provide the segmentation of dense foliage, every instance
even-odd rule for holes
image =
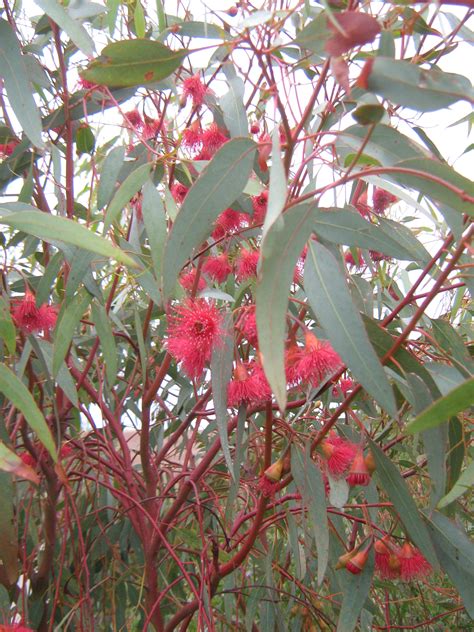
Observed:
[[[474,363],[469,338],[472,287],[470,252],[474,188],[463,166],[474,145],[459,144],[471,129],[474,91],[459,60],[468,59],[472,2],[271,1],[210,8],[199,2],[83,1],[36,0],[36,7],[6,0],[0,12],[0,156],[2,279],[0,303],[0,500],[0,630],[156,630],[318,631],[323,630],[471,629],[474,612],[474,556],[470,487],[474,479],[469,408],[472,403]]]

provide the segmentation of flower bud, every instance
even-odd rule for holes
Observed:
[[[346,564],[345,569],[354,574],[360,574],[364,568],[366,564],[368,558],[369,552],[369,548],[364,551],[360,551],[349,560]]]

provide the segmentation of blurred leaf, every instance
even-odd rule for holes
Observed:
[[[262,230],[262,239],[264,239],[271,226],[275,225],[276,230],[283,228],[283,220],[281,215],[285,204],[287,192],[287,180],[281,154],[281,150],[279,136],[279,130],[276,126],[273,131],[272,146],[272,162],[270,170],[270,180],[267,210]]]
[[[104,233],[116,221],[120,213],[149,178],[152,167],[152,164],[147,163],[138,167],[129,174],[116,192],[107,209],[104,222]]]
[[[95,48],[93,40],[81,24],[70,16],[67,10],[56,0],[35,0],[35,3],[63,30],[83,53],[89,56],[94,54]]]
[[[85,124],[81,124],[78,129],[76,133],[76,151],[79,157],[80,156],[85,153],[88,154],[93,154],[95,147],[95,137],[93,132],[89,125]]]
[[[352,632],[356,627],[359,616],[368,596],[373,577],[374,563],[374,556],[373,549],[371,549],[366,565],[361,573],[355,575],[343,570],[340,571],[342,577],[340,578],[343,585],[343,599],[337,625],[337,632]]]
[[[52,434],[42,413],[39,409],[32,395],[28,389],[12,371],[5,364],[0,364],[0,390],[11,403],[16,408],[23,414],[28,424],[38,437],[41,442],[50,454],[54,462],[57,462],[56,449]]]
[[[161,279],[162,261],[163,254],[167,233],[167,228],[165,212],[161,197],[156,188],[151,181],[147,181],[143,187],[142,211],[143,215],[143,219],[148,237],[155,276],[157,279]]]
[[[8,305],[4,297],[0,295],[0,337],[4,340],[9,353],[14,355],[16,348],[16,329],[12,319]]]
[[[161,80],[172,74],[180,65],[187,53],[185,50],[171,50],[158,41],[143,39],[132,39],[111,43],[105,47],[98,58],[89,63],[88,67],[80,72],[81,77],[94,84],[118,87],[127,87],[143,85]]]
[[[275,395],[280,409],[284,411],[287,396],[284,357],[285,338],[288,297],[296,263],[310,235],[312,228],[312,218],[309,210],[304,204],[288,210],[283,216],[283,226],[275,225],[270,228],[262,244],[261,251],[261,267],[256,289],[256,315],[259,345],[264,370],[269,383]]]
[[[62,363],[65,359],[76,328],[92,298],[88,292],[83,292],[75,295],[68,303],[64,303],[59,314],[55,330],[54,338],[53,357],[52,369],[53,377],[57,375]]]
[[[220,98],[220,105],[223,111],[225,125],[229,131],[232,137],[244,137],[248,135],[249,127],[247,116],[243,103],[244,93],[244,83],[242,79],[236,75],[235,71],[231,72],[227,71],[227,80],[229,88],[228,92]]]
[[[40,148],[45,147],[41,135],[42,128],[40,114],[33,97],[31,85],[28,79],[27,70],[18,41],[9,23],[0,18],[0,76],[4,81],[5,90],[14,113],[24,131],[33,144]]]
[[[11,586],[15,584],[19,576],[18,563],[19,546],[15,523],[14,486],[10,475],[4,472],[11,472],[10,467],[15,467],[15,463],[19,467],[24,466],[23,474],[17,473],[24,478],[36,478],[32,482],[39,483],[39,478],[33,470],[24,464],[14,453],[10,451],[0,441],[0,471],[0,491],[0,505],[2,509],[0,513],[0,557],[3,575]],[[10,599],[7,592],[7,603],[2,603],[4,599],[0,599],[0,616],[5,616],[10,609]],[[29,470],[29,476],[24,476],[25,470]],[[0,584],[0,591],[5,591],[4,587]],[[5,597],[1,593],[0,598]],[[21,466],[16,461],[20,461]]]
[[[125,154],[125,149],[123,146],[119,146],[112,149],[106,156],[101,169],[98,189],[97,194],[97,205],[98,209],[102,209],[111,199],[116,186],[118,176],[124,160]]]
[[[98,335],[100,340],[102,350],[104,357],[107,379],[109,386],[113,386],[117,378],[117,370],[118,366],[117,355],[117,350],[113,333],[108,314],[103,306],[94,301],[92,304],[92,318]]]
[[[428,527],[431,534],[434,546],[442,567],[446,572],[462,597],[465,607],[470,617],[474,619],[474,545],[464,531],[441,513],[434,511],[427,520]]]
[[[381,406],[393,416],[397,417],[397,409],[392,389],[384,370],[371,344],[359,313],[354,305],[345,279],[342,275],[337,261],[328,249],[321,244],[313,241],[309,245],[305,266],[304,283],[310,304],[334,348],[367,392],[371,394]]]
[[[144,38],[146,30],[146,23],[143,8],[140,1],[137,1],[135,5],[134,16],[134,24],[136,32],[138,38]]]
[[[26,211],[21,213],[14,213],[0,218],[0,223],[8,225],[18,230],[34,235],[40,239],[49,242],[62,241],[96,253],[105,257],[114,259],[131,267],[138,267],[137,263],[123,251],[116,247],[110,242],[89,230],[84,226],[72,220],[39,211]]]
[[[437,557],[426,527],[420,515],[411,491],[395,465],[373,441],[369,439],[369,445],[376,464],[376,474],[381,485],[395,509],[410,538],[434,568],[438,568]]]
[[[385,109],[382,105],[378,104],[362,104],[355,110],[351,113],[352,117],[361,125],[367,125],[376,124],[381,121],[385,114]]]
[[[174,291],[176,281],[181,268],[192,254],[193,250],[207,238],[212,230],[212,222],[218,217],[219,213],[230,206],[244,189],[251,172],[256,147],[253,141],[238,138],[231,140],[223,145],[191,187],[176,218],[166,244],[163,262],[163,299],[166,303]]]
[[[377,94],[397,104],[423,112],[432,111],[447,107],[459,100],[465,99],[469,101],[473,99],[472,85],[466,77],[456,74],[443,72],[439,68],[423,69],[409,62],[380,57],[376,57],[366,63],[371,64],[366,86],[369,91]]]
[[[473,404],[474,382],[474,378],[471,378],[459,386],[454,389],[447,395],[436,401],[406,426],[406,433],[413,434],[437,426],[443,422],[447,422],[449,418],[465,410]]]
[[[230,313],[225,316],[223,328],[224,332],[220,344],[215,347],[212,354],[211,366],[212,391],[215,410],[217,427],[225,460],[231,476],[234,478],[235,474],[229,447],[227,428],[228,415],[227,410],[227,388],[232,376],[234,343],[233,334],[233,321],[232,314]]]
[[[438,502],[438,508],[444,508],[462,495],[467,491],[472,489],[474,485],[474,462],[471,462],[464,471],[449,492]]]
[[[309,454],[309,448],[304,453],[294,444],[291,450],[291,472],[297,487],[308,510],[314,530],[318,559],[318,585],[323,582],[329,558],[329,533],[326,509],[325,487],[321,472],[312,460]]]

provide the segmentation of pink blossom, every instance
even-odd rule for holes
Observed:
[[[375,568],[377,572],[382,579],[397,579],[400,575],[401,564],[398,557],[399,549],[389,539],[386,535],[382,540],[378,540],[374,543],[375,555]]]
[[[192,98],[193,107],[198,107],[203,104],[205,95],[210,92],[209,88],[203,83],[198,72],[196,74],[190,77],[186,78],[183,82],[183,95],[185,99]]]
[[[192,269],[180,275],[179,280],[180,285],[186,290],[191,291],[194,287],[197,272],[196,268],[192,268]],[[200,291],[206,288],[206,282],[201,276],[198,281],[197,290]]]
[[[354,381],[349,378],[343,378],[332,388],[332,394],[335,398],[341,395],[341,392],[343,396],[348,394],[354,387]]]
[[[351,486],[355,486],[358,485],[363,486],[367,486],[370,482],[371,476],[363,455],[362,448],[357,451],[346,478],[347,483]]]
[[[244,248],[243,247],[236,261],[236,278],[240,281],[256,276],[257,272],[257,267],[259,259],[259,251],[250,251]]]
[[[186,303],[175,306],[173,314],[169,316],[168,338],[166,345],[169,352],[177,361],[182,363],[183,369],[188,376],[193,378],[201,375],[207,362],[210,360],[213,349],[222,340],[222,322],[220,313],[214,305],[202,299],[193,300],[189,299]]]
[[[0,157],[7,157],[11,155],[18,144],[18,140],[10,140],[9,142],[5,143],[0,143]]]
[[[357,451],[356,445],[340,437],[334,433],[330,433],[328,437],[321,442],[321,448],[328,472],[335,478],[342,476],[346,472],[353,461]]]
[[[187,187],[181,183],[177,182],[172,185],[171,189],[171,193],[174,200],[178,203],[182,203],[184,200],[189,190],[189,187]]]
[[[16,299],[13,301],[12,316],[16,326],[30,333],[34,332],[51,330],[56,325],[57,315],[55,307],[45,304],[38,308],[36,302],[34,295],[28,290],[23,299]]]
[[[240,330],[242,334],[252,345],[256,347],[258,343],[258,339],[256,318],[255,305],[244,308],[237,322],[237,325]]]
[[[236,409],[241,403],[254,404],[270,399],[272,394],[262,368],[254,359],[252,361],[244,363],[238,363],[234,371],[233,378],[228,386],[228,405]]]
[[[374,190],[372,198],[374,212],[379,215],[383,214],[388,207],[398,201],[397,197],[389,192],[381,188],[377,187]]]
[[[208,159],[213,156],[220,147],[229,140],[223,131],[218,126],[216,123],[212,123],[207,129],[202,132],[201,140],[202,144],[202,155],[199,159]]]
[[[401,548],[398,557],[400,564],[400,576],[402,580],[407,582],[416,579],[420,579],[425,577],[430,574],[432,569],[429,563],[417,548],[412,545],[408,542],[405,542]]]
[[[222,212],[218,217],[215,223],[215,227],[211,235],[216,240],[223,238],[228,234],[239,230],[243,224],[242,214],[230,208]]]
[[[223,253],[215,256],[209,256],[203,265],[203,272],[218,283],[220,284],[224,282],[232,271],[232,267],[229,261],[227,254]]]
[[[340,357],[334,350],[328,341],[322,341],[316,338],[311,332],[307,332],[305,336],[305,348],[293,348],[290,356],[287,355],[287,362],[289,382],[295,384],[299,382],[309,382],[312,386],[316,386],[321,383],[324,379],[342,365],[342,361]]]
[[[264,222],[265,216],[267,211],[268,203],[268,198],[269,192],[265,189],[258,195],[251,198],[252,199],[253,215],[252,219],[254,224],[260,224]]]
[[[143,129],[144,122],[137,108],[128,112],[124,113],[124,122],[126,127],[139,130]]]

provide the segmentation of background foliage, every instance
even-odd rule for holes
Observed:
[[[0,406],[0,618],[6,629],[63,630],[322,630],[471,629],[474,612],[474,548],[470,540],[473,469],[469,407],[472,403],[470,220],[474,209],[474,186],[457,168],[473,149],[468,140],[446,156],[431,135],[433,122],[445,127],[445,137],[471,131],[473,87],[450,60],[469,55],[471,2],[272,1],[206,8],[199,2],[105,2],[37,0],[35,6],[6,0],[0,14],[2,294],[0,300]]]

